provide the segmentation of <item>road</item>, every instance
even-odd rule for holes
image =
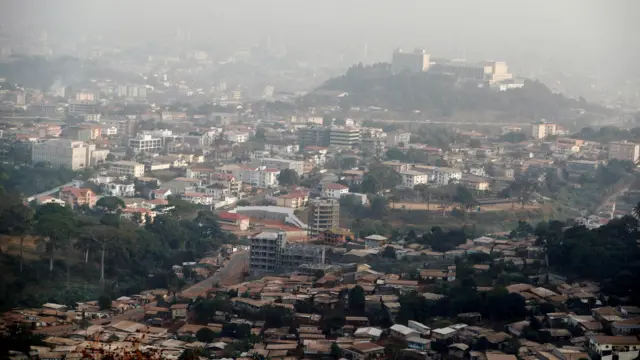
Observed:
[[[232,285],[242,281],[242,274],[245,264],[249,257],[249,251],[242,251],[234,253],[222,268],[212,276],[183,290],[180,294],[184,297],[194,297],[206,290],[212,288],[214,284],[218,283],[226,285]],[[139,321],[144,318],[145,311],[145,307],[134,308],[121,314],[112,317],[111,322],[113,323],[124,320]],[[155,301],[145,306],[151,307],[156,306]]]
[[[249,251],[240,251],[233,254],[229,260],[212,276],[182,291],[181,294],[184,297],[194,297],[206,290],[214,287],[215,283],[220,283],[222,285],[232,285],[242,281],[242,274],[245,264],[248,260],[249,256]]]

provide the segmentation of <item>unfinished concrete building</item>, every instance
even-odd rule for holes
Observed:
[[[310,200],[310,209],[308,225],[308,239],[317,239],[319,235],[325,231],[339,228],[340,209],[339,200],[331,198],[319,198]]]
[[[282,232],[263,232],[251,238],[250,262],[249,262],[251,274],[270,273],[291,272],[298,268],[301,264],[324,264],[325,260],[325,250],[323,246],[319,246],[300,244],[288,244],[286,238],[286,233]]]

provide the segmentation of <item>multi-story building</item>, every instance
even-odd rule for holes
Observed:
[[[387,135],[386,140],[386,144],[389,146],[394,146],[405,145],[410,143],[411,133],[405,132],[392,132],[388,134]]]
[[[325,127],[314,126],[316,127],[310,127],[300,128],[298,131],[298,141],[301,149],[310,146],[318,146],[325,147],[329,146],[330,140],[330,129]]]
[[[265,167],[270,168],[281,170],[289,169],[295,171],[299,175],[303,175],[304,165],[304,161],[275,158],[263,158],[256,160],[260,165]]]
[[[356,128],[338,127],[332,127],[330,133],[329,146],[346,147],[352,147],[359,144],[360,140],[360,130]]]
[[[250,136],[249,133],[245,132],[228,131],[224,133],[224,136],[226,140],[234,143],[242,143],[247,142]]]
[[[402,183],[397,187],[413,188],[417,185],[422,184],[427,184],[428,180],[428,175],[424,173],[418,171],[412,170],[407,170],[399,172],[402,178]]]
[[[556,134],[557,125],[552,123],[548,123],[543,121],[536,123],[532,124],[531,129],[531,134],[534,139],[543,139],[549,136],[557,135]]]
[[[162,138],[153,137],[153,135],[149,134],[140,134],[134,138],[129,140],[129,146],[135,153],[142,152],[152,152],[161,150],[163,147],[163,143]]]
[[[135,178],[144,176],[145,168],[144,164],[142,164],[130,161],[118,161],[110,164],[110,170],[122,175],[131,176]]]
[[[67,139],[54,139],[39,143],[35,143],[32,147],[32,163],[47,162],[54,166],[64,166],[70,169],[75,170],[86,168],[92,164],[92,155],[95,150],[95,145],[90,145],[80,141],[75,141]]]
[[[619,141],[617,142],[611,142],[609,145],[609,160],[614,159],[626,161],[630,161],[634,163],[637,163],[640,157],[640,145],[638,144],[625,141]]]
[[[277,177],[281,171],[277,169],[271,169],[264,166],[260,166],[258,167],[243,167],[239,169],[239,173],[237,177],[244,183],[254,186],[264,188],[276,186],[278,184]]]
[[[103,191],[106,196],[127,197],[133,197],[135,194],[135,183],[119,182],[114,182],[103,185]]]
[[[59,191],[59,198],[70,206],[74,207],[78,206],[87,205],[91,208],[95,206],[97,199],[95,193],[91,189],[83,188],[65,187]]]
[[[339,227],[340,209],[339,199],[329,198],[310,199],[310,207],[308,225],[309,238],[315,238],[321,233],[327,230]]]
[[[462,171],[458,169],[452,168],[445,168],[443,167],[435,169],[434,174],[434,179],[437,185],[448,185],[452,181],[459,181],[462,177]]]
[[[336,199],[340,199],[344,194],[348,194],[349,190],[349,187],[338,183],[328,183],[323,185],[323,196],[330,198]]]
[[[210,194],[194,192],[186,192],[181,195],[181,199],[185,201],[193,204],[202,205],[206,205],[208,206],[214,204],[214,196]]]
[[[282,232],[263,232],[251,238],[250,259],[249,264],[251,273],[262,273],[289,272],[294,270],[302,264],[324,264],[325,260],[325,248],[322,246],[318,246],[302,244],[287,244],[286,233]]]
[[[611,360],[615,359],[624,360],[630,360],[634,359],[639,355],[640,349],[640,340],[635,336],[590,336],[588,345],[590,350],[598,355],[601,360]]]
[[[414,52],[406,52],[401,49],[397,49],[393,54],[391,68],[394,73],[409,72],[425,72],[429,69],[430,61],[430,55],[423,49],[415,49]]]
[[[309,193],[305,191],[296,191],[281,195],[276,198],[276,205],[280,207],[285,207],[290,208],[297,209],[305,207],[308,203],[309,199]]]
[[[67,113],[70,115],[79,115],[94,114],[98,112],[98,106],[97,102],[88,100],[68,100]]]
[[[84,141],[89,141],[99,139],[101,135],[101,130],[99,126],[85,126],[80,125],[76,126],[71,126],[65,129],[65,137],[73,140]]]

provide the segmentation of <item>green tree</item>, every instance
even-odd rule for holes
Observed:
[[[207,327],[203,327],[197,331],[195,335],[196,339],[201,342],[206,343],[210,343],[214,341],[216,337],[216,335],[214,331]]]
[[[333,342],[331,345],[330,352],[330,356],[334,359],[340,359],[342,356],[342,352],[340,348],[337,343]]]
[[[36,223],[35,230],[36,234],[42,236],[46,242],[46,249],[49,256],[49,272],[53,273],[53,266],[54,254],[56,250],[63,247],[68,248],[67,244],[71,241],[71,237],[75,229],[75,219],[70,209],[56,204],[46,204],[37,208],[35,216]]]
[[[385,197],[381,196],[376,196],[371,199],[371,211],[374,217],[381,218],[385,217],[388,213],[389,209],[389,205],[387,200]]]
[[[401,175],[392,168],[384,165],[377,165],[370,168],[363,176],[362,189],[363,192],[376,194],[386,190],[394,188],[403,182]]]
[[[104,212],[114,213],[121,209],[125,208],[126,206],[123,200],[117,197],[113,196],[106,196],[99,199],[96,203],[96,207],[101,208]]]
[[[298,185],[300,181],[299,177],[296,171],[295,171],[291,169],[286,169],[281,171],[277,177],[277,179],[280,185],[283,186]]]
[[[363,314],[365,307],[365,293],[362,287],[358,285],[356,285],[349,291],[348,296],[348,307],[349,311],[355,314]]]
[[[102,310],[107,310],[111,309],[112,305],[112,301],[110,297],[108,295],[102,294],[98,299],[98,305],[101,311]]]
[[[18,197],[14,197],[2,195],[0,197],[0,233],[19,237],[20,241],[20,257],[19,270],[22,274],[23,268],[23,258],[24,240],[26,236],[33,227],[34,215],[33,210],[23,204]]]
[[[396,252],[394,247],[392,246],[386,246],[383,251],[382,254],[383,257],[391,259],[396,259]]]

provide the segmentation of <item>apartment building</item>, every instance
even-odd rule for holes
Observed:
[[[412,170],[400,171],[399,173],[402,179],[402,183],[398,185],[398,187],[413,188],[417,185],[423,184],[427,184],[428,180],[428,175],[424,173],[418,171]]]
[[[129,176],[136,178],[144,176],[145,168],[144,164],[142,164],[130,161],[118,161],[110,164],[110,170],[122,175]]]
[[[185,201],[193,204],[211,206],[214,202],[214,195],[210,194],[195,192],[186,192],[181,195],[181,199]]]
[[[314,238],[324,231],[339,227],[340,209],[339,199],[327,198],[310,199],[310,207],[308,225],[309,238]]]
[[[298,141],[300,148],[304,149],[309,146],[316,146],[325,147],[329,146],[330,140],[330,129],[325,127],[306,127],[298,130]]]
[[[129,140],[129,147],[132,149],[134,153],[145,152],[156,152],[162,150],[163,146],[163,142],[162,138],[155,137],[151,134],[139,134],[134,138]]]
[[[395,147],[401,145],[409,144],[410,143],[411,133],[405,132],[392,132],[388,134],[387,135],[386,140],[386,144],[389,146]]]
[[[263,232],[251,238],[250,257],[249,263],[250,271],[255,274],[262,273],[289,272],[294,270],[299,266],[303,264],[324,264],[325,258],[325,250],[323,246],[318,246],[302,244],[287,244],[286,233],[282,232]]]
[[[531,136],[535,139],[543,139],[549,136],[556,135],[557,125],[552,123],[547,123],[543,121],[541,122],[535,123],[531,125]]]
[[[323,196],[330,198],[336,199],[340,199],[344,194],[348,194],[349,190],[349,187],[338,183],[328,183],[323,185]]]
[[[287,194],[281,195],[276,198],[276,205],[280,207],[284,207],[296,209],[302,208],[307,205],[309,200],[309,196],[308,192],[298,191],[292,192]]]
[[[359,144],[360,140],[360,130],[356,128],[340,127],[332,127],[330,131],[329,146],[348,147],[352,147]]]
[[[242,182],[256,187],[265,188],[277,186],[278,183],[277,178],[281,170],[267,168],[266,166],[260,166],[256,167],[241,167],[238,171],[238,177]]]
[[[81,141],[75,141],[67,139],[54,139],[39,143],[35,143],[32,147],[32,163],[46,162],[54,166],[63,166],[73,170],[83,169],[93,164],[92,156],[95,149],[95,145],[85,143]]]
[[[640,157],[640,145],[635,143],[624,141],[619,141],[615,142],[611,142],[609,145],[609,158],[610,160],[614,159],[626,161],[630,161],[634,163],[637,163]]]
[[[436,168],[434,172],[434,178],[437,185],[448,185],[452,181],[460,181],[462,177],[462,171],[458,169],[452,168],[446,168],[442,167],[440,168]]]
[[[225,139],[231,142],[236,143],[242,143],[247,142],[250,136],[249,133],[245,132],[226,131],[224,134]]]
[[[104,184],[103,191],[106,196],[127,197],[133,197],[135,194],[135,183],[115,182],[111,182],[113,183]]]
[[[275,158],[262,158],[255,161],[261,166],[264,166],[268,168],[276,169],[281,170],[289,169],[295,171],[299,175],[303,175],[304,165],[304,161]]]
[[[95,206],[97,199],[96,194],[90,189],[85,188],[65,187],[59,191],[59,198],[67,204],[73,207],[87,205],[91,208]]]

